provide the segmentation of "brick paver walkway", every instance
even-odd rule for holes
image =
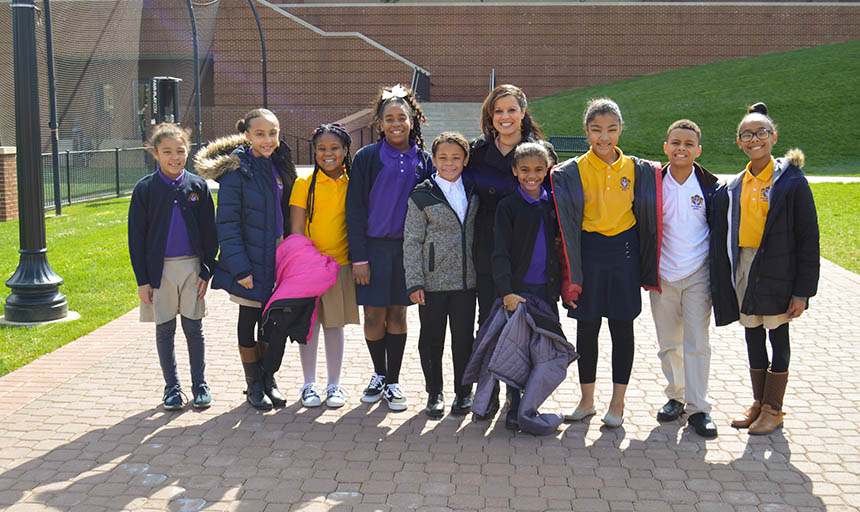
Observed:
[[[598,420],[563,425],[554,436],[540,437],[506,431],[500,421],[490,424],[447,416],[441,421],[430,420],[420,412],[426,399],[417,351],[417,310],[410,307],[410,332],[402,380],[411,404],[405,413],[389,413],[383,403],[369,406],[358,401],[370,367],[360,327],[348,328],[344,383],[350,393],[348,405],[340,410],[302,409],[297,401],[301,375],[296,348],[289,346],[278,381],[291,400],[285,409],[260,414],[243,402],[243,378],[235,343],[236,306],[221,292],[210,292],[210,316],[204,321],[208,341],[207,374],[216,402],[210,410],[167,413],[160,408],[162,383],[151,325],[138,324],[136,311],[0,379],[0,507],[12,511],[51,510],[269,510],[429,510],[698,510],[702,511],[853,510],[860,508],[860,331],[856,325],[860,302],[860,277],[824,260],[820,291],[808,313],[791,326],[794,351],[787,397],[785,428],[769,436],[751,437],[728,426],[729,418],[749,404],[750,394],[742,329],[737,325],[712,331],[713,355],[711,393],[721,437],[707,442],[680,422],[658,425],[654,412],[664,402],[663,383],[648,304],[636,323],[637,351],[623,428],[609,430]],[[608,329],[603,328],[597,398],[604,411],[610,393]],[[573,408],[578,397],[574,366],[567,381],[544,406],[547,411]],[[181,377],[188,381],[187,351],[178,342]],[[573,334],[573,322],[564,321],[566,332]],[[450,361],[446,361],[446,377],[450,383]],[[319,371],[324,384],[323,355]]]

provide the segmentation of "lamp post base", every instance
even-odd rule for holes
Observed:
[[[50,321],[65,317],[68,313],[68,305],[65,295],[59,292],[58,287],[63,284],[63,280],[52,270],[46,259],[46,249],[38,250],[20,250],[20,258],[18,267],[13,275],[5,284],[13,291],[7,298],[4,309],[5,319],[12,322],[26,323]]]

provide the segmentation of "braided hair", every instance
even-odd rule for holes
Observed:
[[[343,164],[347,178],[351,168],[351,158],[350,154],[351,136],[340,123],[332,123],[330,124],[321,124],[313,131],[311,141],[315,149],[319,137],[326,134],[331,134],[337,137],[342,143],[345,149]],[[314,168],[309,186],[306,207],[308,228],[308,235],[310,235],[310,225],[313,219],[313,215],[315,199],[315,188],[318,172],[323,171],[314,156]]]
[[[420,150],[424,150],[425,147],[421,131],[421,124],[426,123],[426,118],[412,90],[398,84],[392,87],[385,87],[379,92],[375,101],[372,107],[373,113],[373,123],[377,126],[379,139],[384,138],[384,133],[381,128],[381,123],[384,110],[389,104],[398,103],[404,105],[410,114],[411,122],[411,128],[408,137],[415,140],[416,144]]]

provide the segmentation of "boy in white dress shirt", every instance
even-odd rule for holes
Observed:
[[[650,290],[651,307],[660,348],[659,355],[667,382],[665,393],[669,400],[658,412],[657,419],[664,422],[677,420],[685,411],[688,415],[688,423],[701,437],[712,438],[717,436],[716,426],[710,417],[711,407],[707,400],[707,393],[711,352],[708,333],[711,311],[708,256],[710,229],[709,201],[717,185],[717,178],[694,161],[701,153],[701,131],[694,121],[683,119],[672,123],[668,129],[664,149],[669,161],[663,168],[662,193],[663,234],[659,267],[661,292]]]

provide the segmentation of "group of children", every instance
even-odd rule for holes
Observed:
[[[194,407],[208,407],[212,399],[204,377],[203,299],[211,275],[213,288],[226,289],[239,307],[237,334],[250,405],[263,410],[287,403],[273,379],[284,353],[284,340],[262,339],[260,325],[278,279],[279,245],[297,237],[306,239],[340,268],[302,321],[293,331],[305,377],[300,400],[305,407],[343,407],[347,396],[340,384],[346,324],[359,324],[358,305],[364,306],[364,335],[374,370],[360,400],[369,404],[384,399],[393,412],[409,406],[399,378],[406,342],[406,306],[418,303],[421,328],[418,346],[428,397],[425,413],[435,419],[445,415],[442,364],[446,326],[450,322],[455,383],[451,414],[462,415],[472,410],[472,388],[463,378],[472,353],[477,302],[479,326],[485,323],[494,302],[512,313],[529,297],[541,300],[557,318],[559,297],[576,326],[581,402],[564,418],[576,422],[594,414],[598,335],[603,317],[608,319],[612,343],[612,396],[602,422],[609,427],[621,426],[634,352],[633,320],[641,313],[640,286],[649,289],[668,401],[656,414],[659,421],[675,421],[686,411],[689,424],[703,437],[717,436],[707,397],[710,354],[708,331],[712,306],[718,326],[738,320],[745,326],[754,404],[731,424],[759,435],[780,427],[789,360],[788,321],[801,315],[816,290],[818,275],[818,229],[811,192],[801,170],[802,153],[793,149],[784,160],[770,156],[778,132],[763,103],[754,105],[738,126],[737,144],[751,159],[746,169],[725,185],[695,161],[701,152],[701,131],[694,122],[682,119],[669,126],[663,148],[669,163],[662,165],[623,154],[617,144],[624,125],[619,106],[605,98],[589,101],[582,119],[590,151],[560,164],[529,114],[525,96],[519,88],[503,84],[490,93],[482,108],[482,136],[470,143],[456,132],[441,133],[426,152],[420,129],[425,119],[412,91],[399,85],[381,90],[372,109],[380,141],[362,148],[350,159],[351,138],[340,124],[321,125],[312,134],[315,162],[311,175],[297,178],[288,146],[279,141],[279,122],[271,110],[255,109],[237,124],[238,135],[213,142],[194,157],[199,175],[220,181],[217,216],[205,181],[183,170],[189,149],[187,134],[175,125],[159,124],[149,142],[160,169],[135,186],[129,213],[129,246],[142,304],[141,320],[155,322],[158,351],[165,380],[164,408],[177,409],[184,405],[172,346],[177,313],[188,340]],[[506,426],[517,430],[521,390],[509,382]],[[327,387],[315,385],[319,330],[325,337]],[[500,408],[497,382],[489,404],[476,419],[491,419]],[[768,360],[764,329],[769,331],[773,357]]]

